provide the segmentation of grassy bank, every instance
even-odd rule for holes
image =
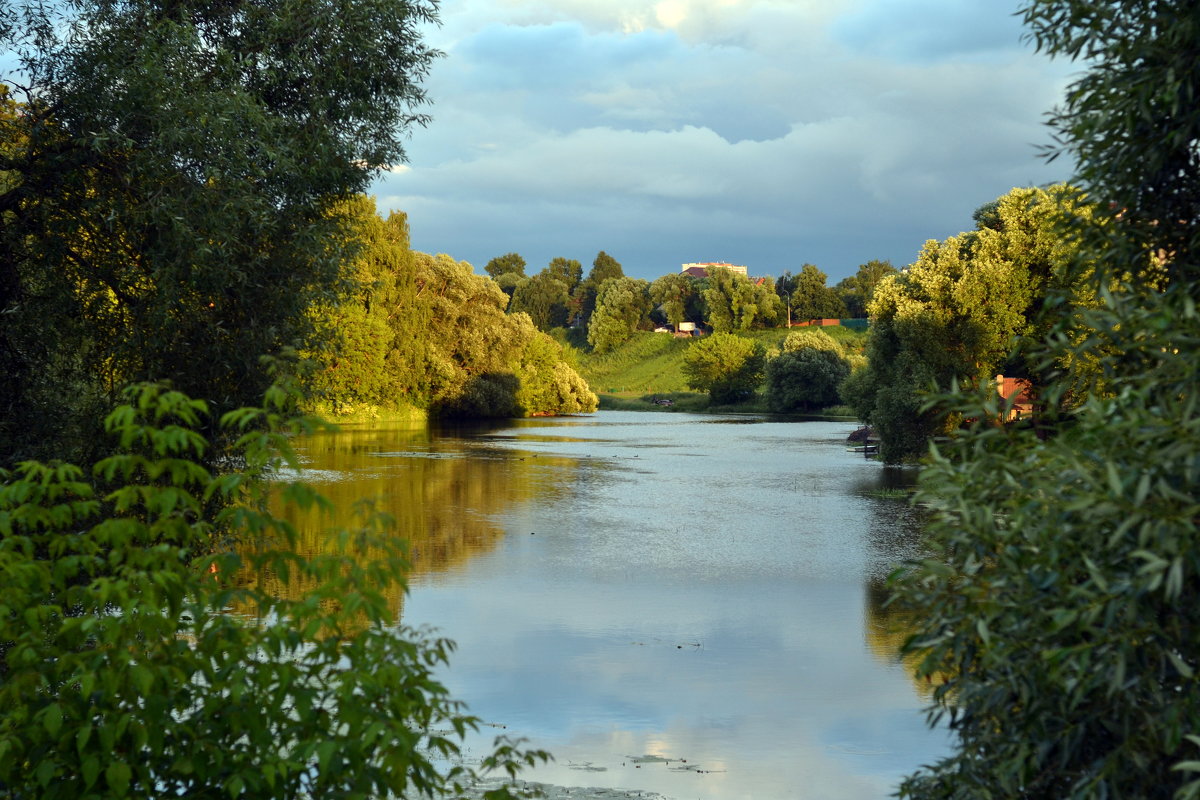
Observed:
[[[423,409],[408,405],[402,405],[392,408],[383,408],[372,405],[355,406],[343,404],[336,408],[324,403],[311,403],[303,409],[305,413],[313,414],[327,421],[339,424],[380,423],[422,424],[428,421],[428,413]]]
[[[722,413],[769,413],[761,391],[746,402],[733,405],[712,405],[707,394],[691,391],[682,372],[683,356],[695,339],[678,339],[667,334],[638,332],[629,340],[608,353],[596,354],[574,349],[571,358],[579,372],[599,396],[602,410],[675,411]],[[822,329],[841,343],[848,353],[862,353],[867,335],[838,326]],[[788,333],[786,329],[772,329],[738,334],[761,342],[768,351],[781,347]],[[822,418],[853,419],[852,411],[840,405],[809,416]],[[671,405],[656,405],[653,400],[671,400]]]

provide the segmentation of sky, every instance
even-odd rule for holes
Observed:
[[[1066,180],[1072,166],[1062,159],[1047,164],[1037,150],[1052,140],[1043,120],[1079,68],[1038,55],[1024,40],[1014,0],[442,0],[440,26],[427,31],[427,42],[445,52],[426,82],[433,122],[407,140],[408,163],[386,172],[372,186],[380,213],[407,212],[414,249],[470,261],[480,273],[489,259],[512,251],[523,255],[531,275],[555,257],[578,258],[586,272],[601,249],[620,261],[627,275],[651,280],[688,262],[723,261],[747,266],[752,276],[782,274],[815,263],[835,284],[870,259],[887,259],[900,268],[915,260],[924,242],[971,229],[974,209],[1016,187]]]

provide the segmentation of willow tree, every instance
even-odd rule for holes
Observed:
[[[763,283],[752,281],[745,276],[723,268],[712,268],[709,273],[706,286],[702,291],[707,323],[716,331],[726,333],[777,324],[784,311],[783,303],[770,287]]]
[[[302,0],[289,4],[79,0],[60,4],[4,3],[0,20],[0,52],[19,65],[11,83],[22,112],[0,124],[0,171],[11,177],[0,184],[0,294],[6,302],[0,332],[0,462],[92,442],[90,421],[128,381],[165,379],[221,410],[258,399],[270,381],[259,358],[294,346],[309,331],[305,308],[334,285],[344,255],[337,243],[340,220],[330,211],[338,200],[364,190],[379,170],[403,160],[406,128],[424,122],[422,81],[437,53],[422,43],[419,28],[435,19],[435,3],[425,0]]]
[[[508,299],[495,281],[474,271],[471,265],[445,254],[431,255],[410,250],[406,215],[394,212],[382,220],[368,197],[358,197],[340,207],[356,256],[343,264],[341,277],[348,288],[333,301],[316,304],[310,310],[321,343],[305,352],[319,367],[307,377],[304,386],[310,406],[336,417],[347,413],[359,417],[392,412],[475,417],[501,417],[593,411],[597,401],[584,382],[564,360],[562,347],[535,327],[527,313],[505,314]]]

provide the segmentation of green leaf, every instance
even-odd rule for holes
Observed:
[[[117,796],[125,795],[128,791],[129,785],[132,775],[130,767],[122,761],[112,761],[105,770],[105,776],[109,789]]]
[[[1185,679],[1189,679],[1193,677],[1195,673],[1194,669],[1188,664],[1172,649],[1167,649],[1166,654],[1178,673]]]
[[[42,719],[43,726],[48,734],[52,737],[56,736],[62,725],[63,719],[63,712],[61,706],[57,704],[53,704],[48,706],[44,713]]]
[[[81,773],[84,780],[84,786],[85,790],[90,789],[94,786],[99,776],[100,770],[100,765],[99,758],[94,755],[90,755],[81,763]]]

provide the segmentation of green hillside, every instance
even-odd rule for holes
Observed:
[[[576,351],[577,370],[595,392],[601,396],[602,406],[615,407],[614,399],[639,398],[648,395],[672,395],[678,401],[680,395],[693,394],[707,404],[707,396],[693,392],[688,386],[681,369],[683,355],[695,339],[675,338],[667,333],[636,332],[632,338],[611,351],[603,354]],[[867,334],[840,327],[822,328],[839,342],[851,353],[861,353]],[[752,331],[738,334],[762,342],[768,351],[780,347],[787,334],[785,328]]]

